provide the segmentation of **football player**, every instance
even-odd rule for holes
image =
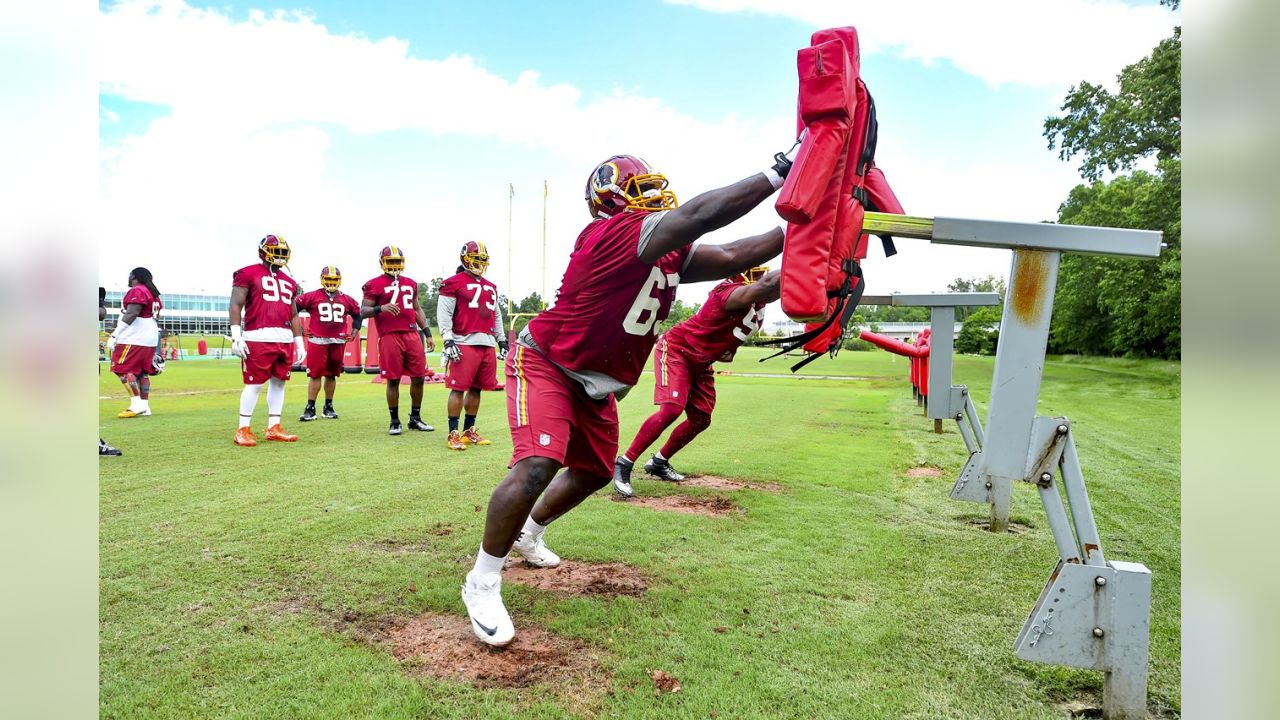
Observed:
[[[721,279],[744,271],[780,253],[784,241],[781,228],[721,245],[691,245],[696,239],[745,215],[780,188],[791,162],[779,153],[775,166],[726,187],[706,192],[679,206],[666,178],[636,156],[616,155],[597,165],[587,180],[585,198],[592,220],[577,238],[553,306],[537,316],[522,332],[506,361],[508,413],[514,448],[510,471],[490,496],[483,542],[461,592],[476,638],[489,645],[507,645],[516,633],[501,598],[501,569],[511,548],[533,566],[554,567],[561,560],[544,542],[545,527],[611,481],[618,440],[617,400],[636,383],[654,343],[654,326],[667,316],[679,282]]]
[[[241,359],[244,387],[240,400],[239,427],[234,437],[235,444],[248,447],[256,446],[257,440],[251,428],[252,416],[263,385],[267,383],[267,402],[268,418],[265,440],[293,443],[299,438],[282,430],[280,420],[284,405],[285,388],[293,363],[302,361],[306,351],[295,303],[297,283],[284,272],[292,252],[283,237],[268,234],[258,243],[259,262],[236,271],[233,275],[229,312],[233,354]]]
[[[339,417],[332,405],[337,376],[343,372],[345,345],[359,335],[362,324],[360,306],[353,297],[340,291],[342,278],[340,270],[331,264],[321,270],[321,288],[304,294],[297,299],[298,310],[308,312],[310,316],[307,337],[306,364],[309,381],[307,404],[299,420],[304,422],[316,419],[315,404],[323,377],[325,398],[322,416],[333,420]],[[348,316],[354,321],[350,333],[344,325]]]
[[[100,456],[122,456],[122,452],[118,449],[106,443],[104,439],[100,437],[99,450]],[[107,314],[106,305],[106,291],[104,287],[100,286],[99,291],[99,322],[105,320]],[[99,373],[102,368],[99,364]]]
[[[433,431],[433,427],[423,422],[420,416],[424,379],[428,373],[423,346],[424,337],[429,350],[434,351],[434,342],[431,337],[425,313],[418,301],[418,284],[402,274],[405,266],[405,258],[398,246],[387,246],[380,251],[379,262],[383,273],[364,284],[361,317],[373,318],[379,336],[380,374],[386,383],[386,396],[390,419],[389,435],[401,435],[402,428],[398,412],[400,378],[406,374],[410,376],[412,405],[408,423],[410,430]]]
[[[670,464],[669,459],[709,426],[716,399],[712,363],[732,361],[737,349],[763,324],[762,311],[766,304],[779,299],[781,271],[768,272],[766,267],[756,267],[716,285],[696,314],[675,326],[658,338],[653,351],[655,379],[654,403],[659,409],[644,422],[626,453],[616,459],[613,472],[613,484],[618,493],[627,497],[634,496],[630,476],[636,459],[684,412],[686,421],[677,426],[661,449],[643,466],[646,473],[664,480],[678,482],[684,479]]]
[[[445,280],[440,287],[437,308],[437,320],[443,343],[442,356],[447,365],[446,384],[450,390],[447,406],[449,427],[448,446],[454,450],[465,450],[468,444],[489,445],[491,441],[481,436],[475,426],[482,391],[498,389],[496,377],[498,360],[505,359],[507,348],[500,311],[497,306],[498,293],[495,284],[482,276],[489,266],[489,256],[483,243],[471,241],[462,246],[457,274]],[[459,432],[459,416],[465,407],[464,424]]]
[[[158,316],[163,306],[160,294],[154,283],[151,272],[143,267],[136,267],[129,273],[128,289],[121,302],[121,314],[116,327],[107,341],[107,349],[111,359],[111,372],[118,376],[130,395],[130,406],[118,414],[119,419],[151,415],[149,404],[150,376],[158,373],[155,368],[160,336]]]

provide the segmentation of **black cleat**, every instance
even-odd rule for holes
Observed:
[[[304,409],[303,414],[299,416],[299,421],[306,422],[315,420],[317,416],[316,415],[314,407],[308,407]]]
[[[408,425],[410,429],[427,432],[434,431],[434,427],[423,422],[420,417],[415,416],[411,416],[408,421]]]
[[[670,463],[666,460],[660,459],[654,456],[643,466],[646,473],[661,480],[672,482],[680,482],[686,478],[676,471]]]
[[[333,408],[334,407],[326,405],[323,409],[322,416],[327,419],[337,419],[340,417]]]
[[[122,456],[122,451],[108,444],[104,440],[100,438],[99,453],[100,456]]]
[[[388,435],[399,436],[402,432],[402,427],[400,421],[392,421],[389,428]]]
[[[627,461],[621,457],[617,457],[615,464],[612,479],[615,490],[619,495],[630,498],[634,496],[631,480],[631,473],[635,464]]]

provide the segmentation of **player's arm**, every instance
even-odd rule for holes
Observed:
[[[766,274],[759,280],[753,283],[735,288],[725,301],[724,308],[726,312],[737,312],[758,303],[770,303],[780,298],[780,270],[773,270]]]
[[[232,352],[237,356],[243,358],[248,354],[248,348],[242,337],[242,320],[244,307],[247,302],[248,292],[248,287],[237,286],[233,285],[229,305],[229,321],[232,344]]]
[[[453,319],[456,309],[457,297],[442,294],[437,297],[437,306],[436,315],[437,325],[441,332],[442,342],[449,343],[454,341],[453,326]]]
[[[129,303],[125,308],[120,317],[120,323],[124,325],[131,325],[134,320],[139,316],[144,306],[139,303]]]
[[[358,335],[362,327],[364,314],[363,314],[360,307],[356,305],[353,298],[348,298],[348,311],[350,312],[351,307],[355,305],[355,312],[351,314],[353,322],[352,327],[352,338]]]
[[[792,165],[790,158],[780,153],[775,156],[775,164],[766,170],[726,187],[702,193],[673,210],[666,212],[651,233],[639,256],[643,262],[653,263],[670,251],[688,245],[707,233],[725,226],[743,216],[771,195],[781,186]]]
[[[106,305],[106,292],[104,287],[100,286],[99,291],[99,321],[105,320],[107,314]]]
[[[401,312],[398,305],[391,303],[381,305],[377,305],[372,296],[367,295],[363,298],[360,314],[361,318],[371,318],[383,312],[393,315],[397,315]]]
[[[426,344],[426,350],[429,352],[435,352],[435,345],[434,341],[424,308],[415,302],[415,314]]]
[[[778,255],[782,251],[784,234],[781,228],[775,228],[763,234],[744,238],[732,242],[716,245],[702,244],[694,248],[681,274],[682,282],[697,282],[722,279],[756,266]]]

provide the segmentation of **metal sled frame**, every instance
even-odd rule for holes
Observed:
[[[955,306],[984,304],[978,295],[891,296],[893,304],[927,305],[933,308],[926,415],[936,420],[954,418],[971,454],[950,492],[953,499],[990,504],[992,532],[1004,532],[1008,528],[1012,487],[1018,480],[1037,486],[1060,558],[1015,641],[1015,651],[1022,659],[1105,671],[1104,716],[1113,720],[1146,718],[1151,572],[1142,564],[1105,560],[1075,445],[1072,423],[1066,418],[1036,416],[1061,253],[1066,252],[1153,258],[1161,253],[1161,233],[1153,231],[945,218],[925,218],[868,212],[863,232],[929,240],[933,243],[1011,249],[1013,256],[997,351],[985,433],[965,387],[952,385],[951,374]]]

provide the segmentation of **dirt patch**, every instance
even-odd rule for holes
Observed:
[[[738,505],[729,499],[721,497],[699,497],[680,495],[624,498],[615,494],[610,497],[613,501],[666,511],[712,517],[721,517],[742,511]]]
[[[980,529],[989,532],[991,527],[989,518],[971,518],[963,520],[966,524]],[[1010,520],[1007,533],[1019,535],[1028,533],[1031,528],[1026,524]]]
[[[929,466],[919,466],[908,469],[905,474],[908,477],[918,478],[923,477],[940,477],[942,473],[940,468]]]
[[[750,489],[771,492],[781,492],[784,488],[776,483],[735,480],[712,475],[700,475],[688,475],[679,485],[721,490],[735,490]]]
[[[370,550],[398,554],[420,553],[428,551],[429,543],[425,541],[416,541],[388,538],[378,540],[361,542],[351,546],[355,549],[364,550]]]
[[[466,616],[427,614],[406,618],[394,617],[371,621],[354,626],[354,633],[360,640],[388,648],[409,674],[468,682],[478,687],[519,688],[535,685],[546,685],[566,694],[597,693],[609,683],[599,666],[599,652],[583,643],[519,622],[515,640],[504,648],[493,648],[476,641]],[[343,624],[351,622],[344,614]]]
[[[656,670],[651,677],[655,686],[655,696],[659,695],[664,692],[671,693],[678,693],[683,688],[677,678],[662,670]]]
[[[1091,700],[1073,700],[1056,704],[1057,709],[1071,718],[1103,718],[1103,713],[1102,708],[1095,702]]]
[[[580,596],[615,596],[624,595],[637,597],[643,594],[648,586],[647,580],[637,569],[623,563],[594,564],[565,560],[556,568],[536,568],[519,559],[509,559],[503,573],[503,580],[562,594]]]

